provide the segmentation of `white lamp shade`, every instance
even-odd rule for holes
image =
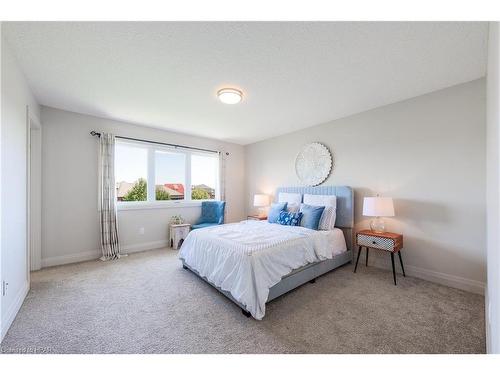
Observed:
[[[268,195],[260,194],[255,194],[254,197],[254,206],[257,207],[264,207],[269,206],[270,200]]]
[[[392,198],[382,197],[365,197],[363,204],[363,216],[386,217],[394,216],[394,209],[393,202]]]

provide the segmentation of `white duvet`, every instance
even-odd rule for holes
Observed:
[[[189,266],[222,290],[227,291],[250,312],[255,319],[262,319],[265,314],[265,305],[271,287],[280,281],[282,277],[294,270],[310,263],[332,258],[336,254],[346,251],[346,243],[342,232],[339,228],[331,231],[316,231],[302,227],[286,226],[251,220],[238,223],[221,225],[195,230],[189,233],[182,245],[179,256]]]

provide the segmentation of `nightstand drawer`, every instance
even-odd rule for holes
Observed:
[[[393,252],[395,248],[395,242],[393,239],[387,238],[368,235],[362,234],[357,234],[357,244],[360,246],[365,246]]]

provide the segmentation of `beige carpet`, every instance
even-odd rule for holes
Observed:
[[[393,286],[391,272],[361,265],[355,275],[350,264],[319,278],[315,284],[307,284],[270,303],[264,320],[258,321],[244,317],[236,305],[190,272],[182,269],[176,251],[163,249],[130,255],[115,262],[94,261],[46,269],[32,274],[32,288],[1,346],[3,353],[274,353],[485,353],[484,298],[480,296],[409,277],[399,277],[399,286]]]

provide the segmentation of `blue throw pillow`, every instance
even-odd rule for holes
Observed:
[[[286,210],[287,206],[287,202],[282,202],[280,203],[273,203],[270,208],[268,215],[268,222],[271,223],[276,223],[278,219],[280,212],[281,211]]]
[[[298,226],[300,225],[303,214],[300,212],[295,212],[281,211],[278,218],[277,223],[281,225]]]
[[[300,212],[303,214],[301,222],[301,226],[314,230],[318,230],[320,220],[323,212],[326,206],[313,206],[305,204],[301,204]]]

